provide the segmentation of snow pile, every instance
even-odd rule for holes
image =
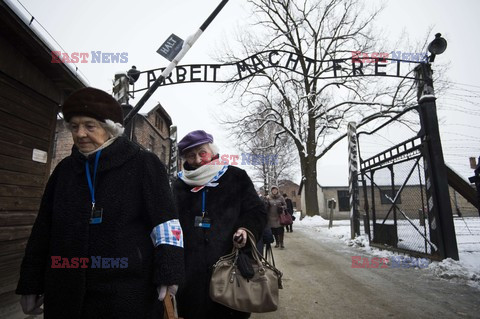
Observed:
[[[465,280],[470,286],[475,286],[480,289],[480,273],[477,268],[477,270],[469,268],[468,265],[463,264],[462,261],[457,261],[450,258],[446,258],[440,262],[432,262],[428,268],[437,276],[441,278],[458,280],[460,281]]]
[[[354,239],[353,239],[347,238],[349,239],[345,242],[348,246],[359,247],[370,248],[368,237],[366,234],[358,236]]]
[[[478,239],[480,236],[474,232],[470,232],[467,237],[457,233],[458,247],[459,251],[460,261],[456,261],[450,258],[448,258],[440,262],[431,262],[428,267],[422,269],[424,271],[429,271],[436,276],[443,279],[466,282],[469,285],[480,289],[480,243]],[[376,248],[370,247],[368,237],[366,234],[359,236],[352,240],[350,237],[350,220],[333,220],[333,228],[328,228],[329,221],[319,216],[307,216],[300,220],[300,212],[294,212],[297,218],[294,224],[298,226],[312,229],[328,237],[335,238],[341,240],[348,246],[360,249],[371,255],[379,257],[385,257],[390,259],[399,258],[399,255],[389,250],[381,250]],[[322,237],[317,237],[318,240],[322,240]],[[409,256],[405,254],[406,259]]]
[[[306,216],[302,219],[300,221],[300,213],[298,212],[294,212],[294,217],[295,215],[296,220],[294,221],[295,225],[310,227],[327,226],[328,228],[328,221],[324,219],[320,216],[319,215],[313,216]]]

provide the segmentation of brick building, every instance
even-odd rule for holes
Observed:
[[[142,147],[156,154],[168,169],[170,166],[171,142],[170,137],[170,128],[173,122],[160,103],[146,114],[137,114],[133,119],[131,125],[131,132],[128,132],[130,139],[138,144]],[[51,172],[60,161],[71,153],[71,149],[73,145],[73,141],[70,133],[65,127],[63,119],[58,119],[56,127],[54,155],[52,159]]]
[[[289,180],[280,180],[278,184],[280,194],[287,194],[288,198],[290,198],[292,201],[293,206],[295,211],[302,211],[302,207],[301,198],[299,191],[300,187],[299,185]],[[263,194],[265,193],[263,185],[262,187],[260,187],[259,191]]]
[[[350,219],[350,207],[349,186],[322,186],[317,183],[317,193],[320,215],[322,218],[329,219],[329,209],[327,205],[329,199],[335,199],[336,205],[333,215],[334,219]],[[419,185],[406,185],[399,196],[397,201],[398,207],[404,211],[408,217],[414,219],[419,217],[418,213],[426,203],[426,199],[422,202],[419,196],[421,193]],[[450,200],[453,214],[466,217],[478,216],[478,212],[476,208],[450,186],[449,185]],[[384,218],[392,206],[385,195],[386,194],[393,199],[393,197],[390,185],[375,187],[375,192],[376,212],[377,218]],[[364,207],[364,198],[363,187],[359,188],[359,209],[361,215],[365,214]],[[303,184],[300,188],[301,195],[299,195],[300,201],[304,204]],[[368,190],[368,197],[371,202],[371,194]],[[398,219],[404,219],[400,214]],[[399,184],[396,189],[401,188]]]
[[[281,180],[278,185],[280,189],[279,190],[282,195],[285,193],[292,201],[293,206],[294,210],[301,211],[302,211],[301,199],[299,193],[299,185],[289,180]]]
[[[160,103],[146,114],[135,116],[132,126],[132,136],[131,140],[142,146],[146,149],[156,154],[160,159],[168,168],[170,163],[171,144],[170,135],[170,128],[172,124],[172,120]]]

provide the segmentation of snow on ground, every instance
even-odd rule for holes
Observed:
[[[428,271],[438,277],[448,280],[463,282],[469,285],[480,289],[480,218],[473,217],[471,218],[455,218],[455,227],[460,260],[458,261],[448,258],[440,262],[434,261],[429,263],[428,267],[421,269],[421,271]],[[337,239],[342,241],[348,246],[353,246],[367,254],[372,256],[384,258],[399,258],[397,253],[386,250],[381,250],[374,247],[370,247],[367,234],[364,234],[354,239],[350,239],[350,220],[334,220],[332,228],[328,229],[329,221],[319,216],[306,216],[300,221],[300,212],[295,212],[296,219],[294,223],[295,227],[307,228],[319,232],[328,237]],[[323,237],[317,237],[319,241]]]

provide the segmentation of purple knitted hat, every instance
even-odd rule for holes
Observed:
[[[213,135],[209,134],[202,130],[197,130],[189,133],[178,143],[179,154],[183,154],[188,150],[200,145],[208,143],[213,143]]]

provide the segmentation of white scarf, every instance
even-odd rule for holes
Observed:
[[[93,151],[85,153],[84,153],[80,151],[80,153],[86,157],[88,157],[90,155],[95,153],[101,149],[103,149],[107,147],[113,143],[118,137],[119,136],[114,136],[116,137],[113,137],[108,140],[103,144],[99,147]]]
[[[215,183],[226,171],[228,169],[228,165],[206,164],[194,170],[187,170],[183,169],[182,171],[178,173],[179,178],[183,180],[186,184],[191,186],[195,186],[192,190],[192,192],[196,192],[206,186],[213,187],[217,186],[219,183]]]

